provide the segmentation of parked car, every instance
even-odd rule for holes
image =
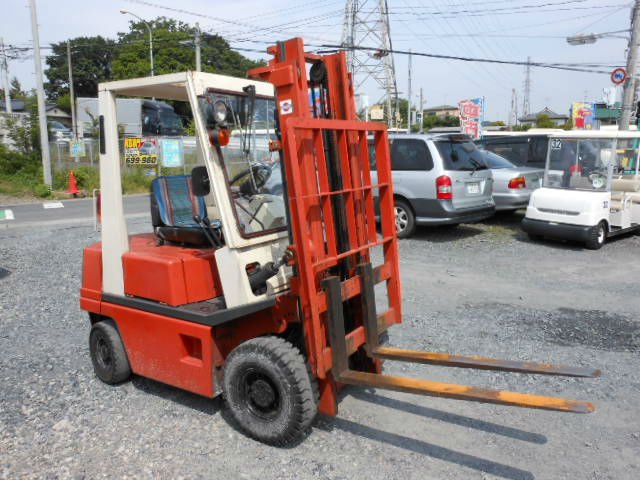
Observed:
[[[493,178],[493,198],[496,206],[496,210],[515,210],[527,207],[532,192],[543,185],[544,169],[516,166],[505,158],[490,151],[482,150],[484,157],[484,161],[491,170]]]
[[[57,141],[69,141],[72,137],[72,130],[60,122],[53,120],[48,122],[48,126],[50,134],[52,140]]]
[[[576,130],[553,135],[550,140],[549,154],[542,187],[532,194],[522,226],[533,241],[544,237],[582,242],[589,249],[600,249],[608,238],[633,232],[640,232],[640,169],[639,158],[640,132],[619,130]],[[630,261],[636,260],[632,254]]]
[[[492,197],[493,183],[491,172],[483,161],[483,155],[468,136],[460,134],[406,134],[402,135],[390,134],[390,146],[395,202],[396,224],[399,238],[406,238],[413,234],[417,225],[455,225],[480,221],[494,215],[495,205]],[[377,181],[374,148],[370,145],[371,164],[373,181]]]
[[[546,161],[549,137],[554,133],[562,132],[562,130],[554,129],[532,129],[528,131],[508,132],[488,132],[479,140],[475,142],[486,150],[491,151],[505,158],[515,165],[529,167],[544,169]]]

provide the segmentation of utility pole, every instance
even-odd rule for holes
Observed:
[[[6,113],[12,113],[12,108],[11,104],[10,91],[9,77],[7,56],[3,40],[4,39],[0,38],[0,53],[2,56],[2,60],[1,65],[3,72],[3,82],[5,98],[5,109]]]
[[[201,64],[201,31],[198,22],[195,25],[195,36],[194,41],[195,47],[195,51],[196,71],[202,71]]]
[[[508,126],[511,127],[517,125],[517,96],[516,89],[512,87],[511,103],[509,116],[508,121]]]
[[[69,90],[71,111],[72,121],[72,128],[73,136],[77,141],[77,125],[76,118],[75,99],[73,78],[72,69],[71,44],[70,39],[67,42],[67,56],[69,84]]]
[[[419,102],[420,106],[420,110],[419,123],[420,121],[419,128],[419,132],[422,133],[424,128],[424,121],[423,114],[424,116],[423,99],[423,89],[421,86],[420,91],[420,98]]]
[[[627,64],[627,68],[628,79],[624,86],[622,110],[619,126],[619,130],[628,130],[632,112],[635,106],[638,66],[638,48],[640,40],[640,0],[636,0],[633,9],[632,14],[631,35],[628,48]]]
[[[411,133],[411,128],[412,120],[411,116],[412,96],[412,59],[411,50],[409,50],[408,61],[408,93],[407,116],[407,123],[408,133]]]
[[[530,104],[531,82],[531,57],[527,57],[527,61],[525,73],[524,93],[523,98],[523,110],[522,115],[525,116],[530,113]]]
[[[40,51],[39,36],[37,20],[36,5],[35,0],[30,0],[31,23],[33,42],[36,79],[36,87],[40,134],[41,153],[44,179],[44,182],[50,189],[52,185],[52,177],[49,147],[44,88],[43,83],[42,61]]]

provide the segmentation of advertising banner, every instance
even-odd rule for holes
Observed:
[[[132,166],[156,166],[158,162],[158,156],[157,139],[150,137],[145,138],[137,137],[124,137],[124,158],[127,165]]]
[[[575,129],[583,129],[588,130],[593,129],[595,118],[595,109],[593,103],[579,102],[574,102],[572,105],[572,121]]]
[[[475,139],[479,139],[482,135],[482,125],[484,109],[484,100],[481,98],[476,98],[474,99],[459,101],[460,123],[462,133],[466,134]]]

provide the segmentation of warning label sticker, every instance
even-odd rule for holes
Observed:
[[[286,99],[279,102],[280,108],[280,114],[283,115],[287,115],[293,113],[293,104],[291,99]]]

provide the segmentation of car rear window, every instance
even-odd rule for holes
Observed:
[[[391,155],[392,170],[397,171],[428,171],[434,168],[433,159],[429,150],[425,142],[419,139],[395,139],[391,141],[391,147],[390,151]],[[377,170],[376,166],[375,149],[371,141],[369,144],[369,157],[371,170]]]
[[[427,171],[433,169],[433,160],[425,142],[419,139],[394,139],[391,145],[391,154],[392,170],[397,171]]]
[[[527,139],[519,139],[510,142],[503,140],[496,142],[485,141],[484,144],[485,149],[506,158],[513,163],[517,165],[525,165],[529,160],[529,144]]]
[[[499,169],[512,168],[515,166],[505,158],[501,156],[489,151],[484,151],[484,157],[485,163],[492,169]]]
[[[443,160],[444,170],[469,170],[486,169],[487,167],[484,161],[483,154],[470,139],[463,139],[459,140],[448,138],[450,139],[435,140],[435,144]]]

